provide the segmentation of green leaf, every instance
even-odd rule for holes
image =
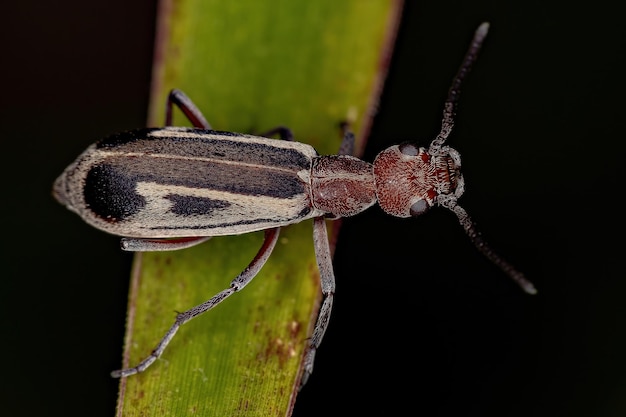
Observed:
[[[306,2],[288,0],[272,1],[162,0],[160,6],[149,125],[162,126],[165,100],[170,89],[179,88],[188,94],[215,129],[259,134],[281,124],[292,129],[297,140],[311,144],[322,154],[336,154],[341,140],[338,122],[350,120],[359,140],[357,152],[362,149],[381,86],[402,7],[402,1],[319,0]],[[290,415],[297,394],[302,356],[320,301],[319,277],[312,242],[312,221],[283,228],[277,245],[267,264],[247,287],[207,313],[182,326],[160,359],[143,373],[120,380],[119,416],[212,415],[221,416]],[[189,309],[225,289],[252,259],[263,242],[263,232],[246,235],[214,238],[201,245],[181,251],[147,253],[136,256],[130,292],[124,367],[133,366],[146,357],[173,323],[175,312]],[[174,120],[176,125],[189,125],[179,113]]]

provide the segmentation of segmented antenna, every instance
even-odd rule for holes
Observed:
[[[440,206],[448,208],[456,215],[468,236],[476,248],[488,259],[497,266],[523,289],[526,293],[534,295],[537,291],[533,284],[519,271],[512,265],[505,260],[492,249],[484,240],[466,211],[462,207],[457,204],[456,196],[448,195],[447,198],[437,199]]]
[[[432,142],[429,148],[429,154],[434,155],[439,153],[453,128],[457,104],[461,85],[476,59],[489,28],[489,23],[483,22],[476,31],[470,46],[458,71],[452,82],[444,107],[441,131]],[[446,207],[455,214],[472,242],[479,251],[513,280],[528,294],[536,294],[537,290],[531,282],[519,271],[495,252],[482,238],[475,225],[465,210],[456,203],[463,191],[453,194],[439,195],[437,202],[440,206]]]
[[[473,64],[475,62],[484,40],[488,32],[489,26],[489,22],[484,22],[479,27],[475,33],[469,48],[457,73],[454,78],[444,105],[442,125],[441,131],[431,143],[428,152],[432,155],[437,155],[441,147],[447,139],[454,126],[457,104],[461,85],[466,76],[470,71]]]

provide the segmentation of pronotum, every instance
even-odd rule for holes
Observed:
[[[145,370],[160,356],[179,328],[193,318],[211,309],[250,282],[268,259],[276,243],[280,227],[313,218],[313,236],[323,299],[312,334],[308,339],[303,364],[302,385],[312,372],[315,353],[326,330],[332,306],[335,282],[325,220],[355,215],[378,202],[386,213],[399,217],[419,216],[435,205],[442,206],[454,212],[475,246],[528,293],[535,294],[535,288],[520,272],[493,251],[480,236],[465,210],[456,203],[464,191],[460,154],[444,144],[452,129],[461,84],[476,58],[488,30],[488,23],[483,23],[477,30],[461,66],[453,80],[444,107],[441,131],[426,149],[409,143],[393,146],[379,153],[372,164],[351,156],[354,137],[344,124],[344,138],[338,155],[321,156],[309,145],[293,141],[291,131],[281,127],[268,132],[266,136],[279,134],[282,140],[213,130],[200,111],[184,93],[175,89],[169,95],[166,107],[166,127],[141,129],[113,135],[87,148],[55,181],[53,191],[55,198],[89,224],[99,229],[122,237],[121,248],[130,251],[153,251],[182,249],[201,243],[214,236],[231,235],[265,230],[265,239],[258,253],[245,270],[231,282],[229,287],[203,303],[177,315],[174,323],[148,357],[133,367],[112,372],[113,377],[125,377]],[[181,109],[195,128],[171,127],[173,105]]]

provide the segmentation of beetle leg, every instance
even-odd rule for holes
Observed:
[[[173,89],[168,96],[166,104],[165,126],[171,126],[173,121],[172,108],[175,104],[184,114],[195,128],[211,129],[210,125],[200,110],[185,93],[177,89]]]
[[[307,349],[303,361],[303,372],[300,387],[304,386],[312,372],[316,350],[319,346],[326,330],[329,322],[335,290],[335,280],[327,230],[324,216],[314,218],[313,224],[313,236],[315,251],[320,277],[320,281],[323,300],[314,327],[311,337],[309,339]]]
[[[138,238],[121,238],[121,246],[122,250],[135,252],[158,251],[169,251],[189,248],[209,240],[212,236],[192,237],[170,239],[166,238],[161,239],[157,238],[148,239]]]
[[[246,268],[231,282],[230,287],[220,292],[205,302],[194,307],[177,315],[175,322],[149,356],[142,361],[135,367],[114,371],[110,374],[114,377],[126,377],[143,371],[159,358],[178,330],[185,323],[215,307],[231,295],[245,287],[258,273],[270,256],[278,239],[280,228],[265,229],[265,238],[263,244],[254,258]]]
[[[343,138],[340,147],[338,151],[338,155],[349,155],[353,156],[354,152],[354,144],[355,140],[354,133],[351,131],[349,122],[343,121],[345,122],[340,123],[340,130],[341,128]]]
[[[294,140],[294,136],[292,131],[288,128],[283,126],[278,126],[260,135],[261,136],[266,137],[270,137],[274,135],[274,134],[278,134],[281,139],[283,140],[292,141]]]

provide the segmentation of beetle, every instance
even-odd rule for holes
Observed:
[[[232,281],[229,287],[203,303],[177,315],[175,322],[148,357],[134,367],[111,372],[114,377],[126,377],[143,371],[159,358],[180,327],[193,318],[209,310],[248,284],[263,266],[275,246],[281,227],[309,219],[313,219],[313,236],[323,299],[312,334],[308,340],[304,358],[301,385],[305,383],[312,371],[315,354],[328,325],[335,287],[335,281],[325,220],[355,215],[376,203],[388,214],[402,218],[419,216],[434,206],[442,206],[454,212],[471,240],[481,252],[530,294],[536,293],[534,286],[515,268],[492,250],[481,237],[467,213],[457,202],[465,190],[459,153],[445,144],[453,125],[461,84],[476,59],[489,27],[487,22],[479,26],[449,90],[444,107],[441,131],[427,148],[408,143],[392,146],[378,154],[372,164],[351,156],[354,137],[347,124],[343,124],[343,140],[338,155],[319,156],[312,146],[294,141],[290,129],[279,127],[267,132],[265,136],[279,135],[282,140],[231,132],[215,131],[189,97],[179,90],[171,90],[166,103],[166,127],[141,129],[115,134],[87,148],[55,181],[53,191],[55,198],[89,224],[99,229],[122,237],[121,248],[130,251],[150,251],[183,249],[201,243],[214,236],[231,235],[265,230],[265,238],[260,250],[244,271]],[[172,112],[174,105],[182,111],[194,127],[172,127]]]

